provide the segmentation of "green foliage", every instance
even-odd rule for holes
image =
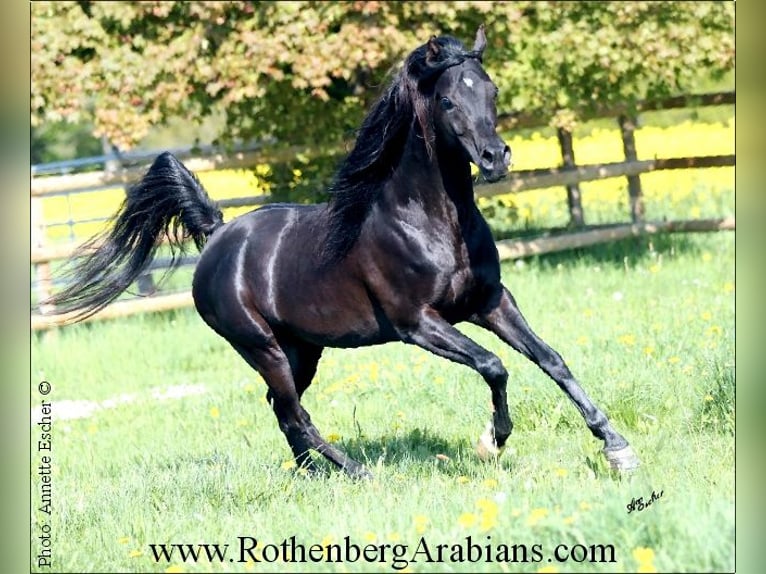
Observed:
[[[101,154],[103,149],[102,141],[94,137],[92,133],[92,126],[85,124],[75,124],[64,122],[55,122],[42,125],[31,130],[31,139],[30,160],[32,164],[44,163],[76,157],[96,156]]]
[[[354,129],[398,62],[406,53],[433,34],[450,33],[469,43],[479,23],[485,23],[490,43],[485,64],[500,88],[500,108],[530,111],[549,119],[554,126],[571,126],[579,114],[597,104],[624,102],[691,90],[697,81],[715,79],[734,67],[734,6],[730,3],[662,2],[378,2],[83,2],[73,3],[43,2],[32,4],[32,91],[31,106],[33,126],[50,121],[92,121],[96,135],[104,135],[121,148],[132,147],[154,126],[179,116],[195,124],[214,114],[224,114],[223,142],[275,136],[282,143],[335,144]]]

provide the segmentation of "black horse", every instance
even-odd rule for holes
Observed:
[[[476,449],[482,458],[498,455],[513,429],[506,398],[507,372],[500,359],[452,326],[464,320],[488,329],[547,373],[573,402],[593,434],[604,442],[604,452],[613,469],[628,470],[639,465],[631,447],[587,396],[558,353],[533,332],[521,314],[511,293],[501,284],[498,254],[488,227],[475,204],[470,163],[476,164],[485,180],[496,181],[508,174],[511,151],[496,132],[496,88],[481,65],[486,38],[481,27],[470,52],[452,37],[435,37],[409,54],[401,70],[363,122],[355,146],[337,173],[327,205],[269,205],[224,224],[221,213],[191,172],[168,152],[158,157],[140,182],[129,190],[112,228],[86,245],[87,254],[75,268],[74,282],[51,300],[60,313],[75,311],[81,318],[95,312],[119,296],[144,270],[164,239],[177,249],[190,237],[202,253],[193,278],[193,297],[200,316],[258,372],[268,385],[268,399],[299,465],[311,465],[311,449],[353,476],[370,476],[364,467],[324,440],[301,404],[301,397],[311,383],[324,347],[358,347],[400,340],[476,370],[490,387],[494,414]]]

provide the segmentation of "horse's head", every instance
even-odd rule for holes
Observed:
[[[477,165],[486,181],[494,182],[507,175],[511,159],[510,147],[499,137],[496,128],[496,98],[498,90],[482,66],[481,59],[486,43],[483,27],[479,27],[472,51],[458,63],[447,67],[436,79],[432,94],[433,118],[435,135],[449,146],[461,148],[467,159]],[[435,62],[445,57],[442,51],[452,49],[451,45],[443,43],[433,37],[426,46],[427,58]]]

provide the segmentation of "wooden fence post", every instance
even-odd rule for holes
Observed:
[[[627,175],[631,219],[633,223],[643,222],[645,213],[640,179],[640,175]],[[634,133],[636,127],[636,123],[635,119],[623,114],[618,117],[618,122],[620,126],[625,157],[626,161],[637,161],[637,156]]]
[[[584,224],[584,215],[581,200],[581,193],[579,183],[566,184],[567,196],[567,201],[570,214],[570,225],[574,227],[582,227]],[[572,132],[560,127],[557,130],[557,135],[561,150],[564,170],[571,170],[576,168],[573,148],[572,137]]]

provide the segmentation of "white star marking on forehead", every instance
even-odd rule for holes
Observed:
[[[464,76],[463,81],[469,88],[472,88],[473,86],[473,81],[471,78],[465,77]]]

